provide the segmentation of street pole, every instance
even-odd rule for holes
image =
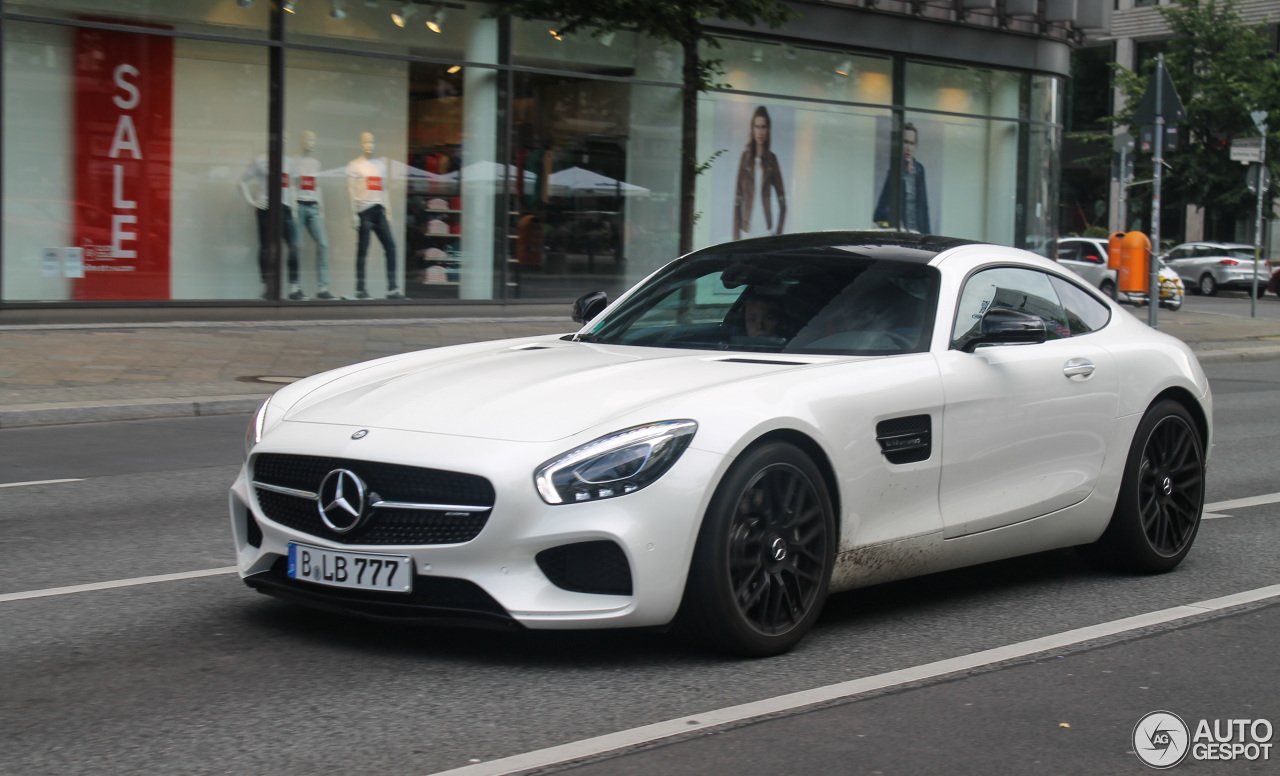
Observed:
[[[1256,124],[1261,134],[1259,173],[1257,183],[1257,205],[1255,225],[1255,254],[1251,294],[1251,317],[1256,318],[1256,314],[1258,291],[1258,280],[1257,276],[1262,248],[1262,226],[1264,194],[1266,190],[1265,181],[1267,169],[1266,164],[1266,153],[1267,123],[1263,121]]]
[[[1120,184],[1118,210],[1119,231],[1123,232],[1127,231],[1127,194],[1128,182],[1126,178],[1126,166],[1128,153],[1122,149],[1120,152],[1120,171],[1119,178]]]
[[[1160,248],[1160,201],[1163,165],[1163,145],[1165,122],[1163,114],[1162,89],[1164,74],[1164,64],[1163,53],[1157,56],[1156,93],[1153,196],[1152,201],[1152,249],[1149,259],[1149,286],[1148,290],[1149,326],[1156,329],[1158,322],[1159,293],[1158,274],[1158,256]]]

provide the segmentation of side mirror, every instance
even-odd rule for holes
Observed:
[[[597,317],[608,305],[608,298],[606,293],[602,291],[598,291],[585,294],[577,299],[572,306],[571,319],[578,323],[585,324]]]
[[[1038,344],[1047,341],[1047,332],[1044,322],[1040,317],[1021,310],[1000,307],[988,310],[982,317],[980,335],[968,341],[962,348],[964,352],[972,353],[977,347],[985,345],[1007,345]]]

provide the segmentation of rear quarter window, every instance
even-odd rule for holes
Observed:
[[[1109,322],[1111,315],[1110,308],[1073,283],[1052,275],[1050,281],[1056,292],[1066,314],[1067,323],[1072,336],[1084,334],[1099,330]]]

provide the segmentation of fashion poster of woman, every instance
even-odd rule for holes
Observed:
[[[940,206],[943,175],[943,138],[945,125],[937,121],[915,120],[903,124],[902,139],[901,182],[899,186],[899,223],[891,223],[891,188],[888,176],[889,172],[891,119],[887,117],[877,119],[877,140],[875,181],[876,191],[876,204],[873,219],[877,224],[926,234],[937,233],[941,220]]]
[[[791,174],[794,167],[794,144],[795,110],[790,107],[726,100],[718,103],[715,121],[715,148],[726,150],[713,166],[713,200],[716,204],[712,217],[712,241],[719,242],[786,233],[788,225],[788,193],[792,188]]]

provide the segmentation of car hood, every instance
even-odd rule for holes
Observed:
[[[340,376],[305,395],[286,411],[284,421],[340,424],[528,442],[547,442],[568,437],[638,408],[684,394],[782,371],[808,367],[831,358],[758,356],[673,349],[608,346],[552,340],[435,349],[403,357]]]

